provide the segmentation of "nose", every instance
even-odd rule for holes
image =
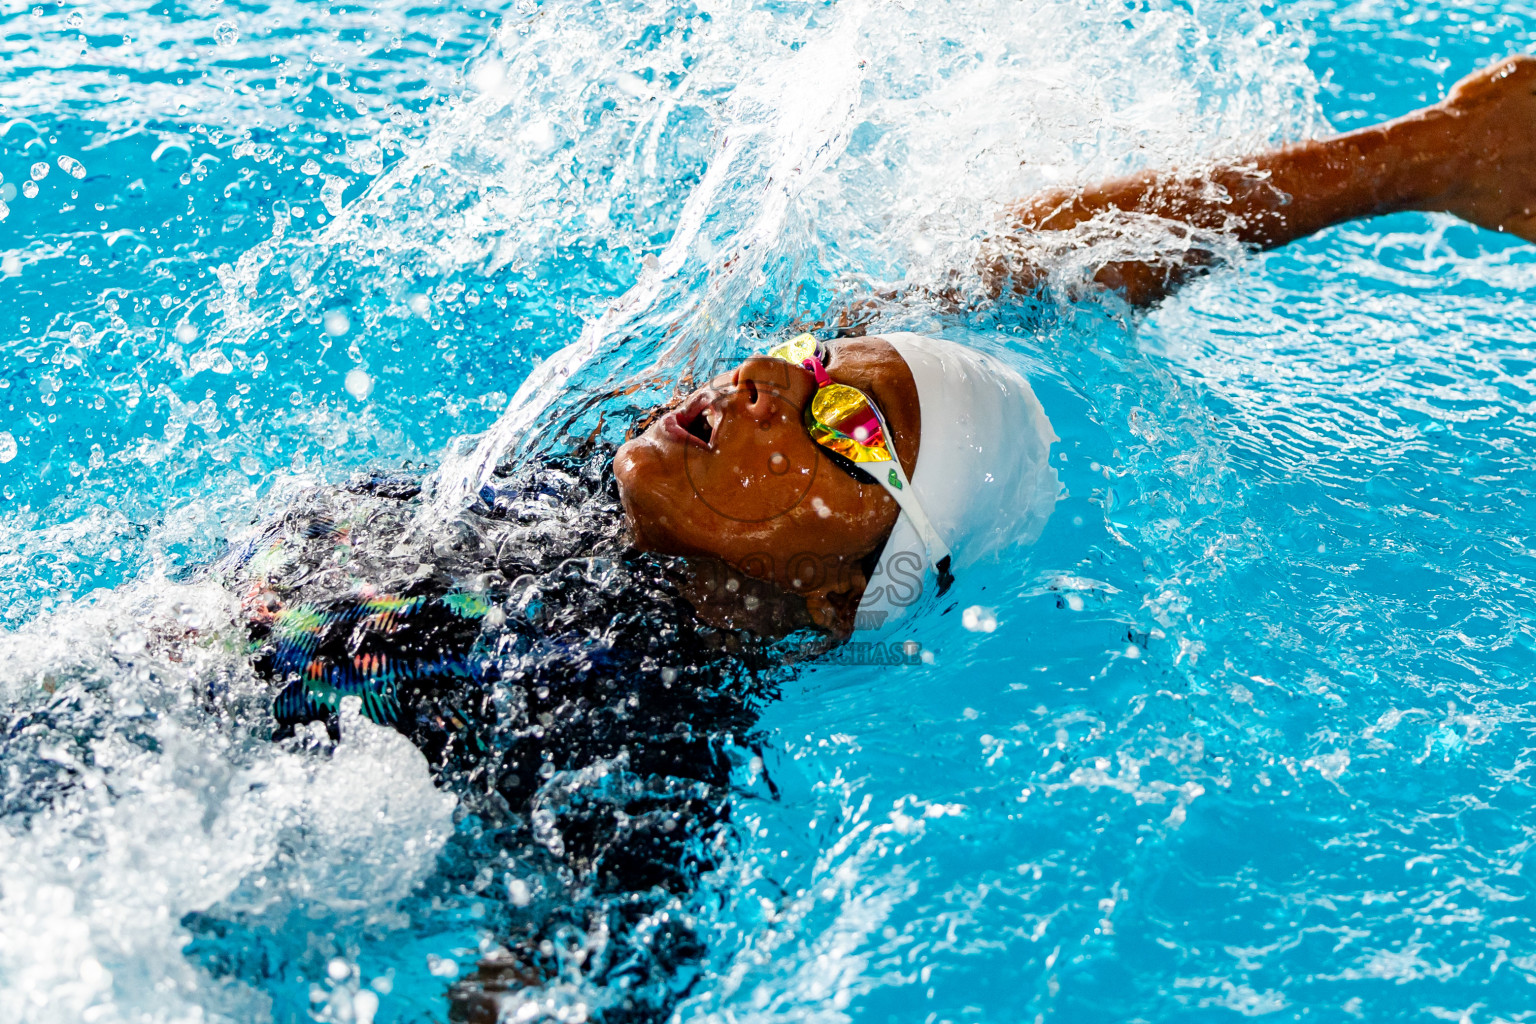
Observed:
[[[779,415],[798,416],[815,383],[809,372],[784,360],[766,356],[751,356],[734,373],[734,383],[747,400],[743,412],[762,424]]]

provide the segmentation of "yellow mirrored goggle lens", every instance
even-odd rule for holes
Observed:
[[[842,384],[831,384],[818,389],[807,410],[806,425],[813,439],[819,444],[857,463],[885,462],[893,460],[890,448],[867,397],[856,389]]]
[[[803,333],[780,344],[769,350],[768,355],[775,358],[780,358],[799,366],[806,360],[816,355],[817,343],[815,337],[809,333]]]

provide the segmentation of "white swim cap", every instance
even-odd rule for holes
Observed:
[[[953,342],[910,333],[880,334],[906,362],[917,386],[922,432],[911,487],[932,525],[950,549],[952,573],[1015,545],[1035,542],[1053,510],[1060,484],[1048,458],[1051,444],[1058,440],[1035,394],[1023,377],[992,357]],[[877,629],[903,616],[934,576],[926,548],[906,513],[900,514],[859,604],[856,629]]]

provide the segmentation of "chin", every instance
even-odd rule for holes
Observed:
[[[620,494],[628,509],[631,495],[639,495],[668,473],[662,453],[648,437],[643,435],[621,445],[614,457],[613,468]]]
[[[659,452],[642,437],[622,445],[614,459],[614,473],[631,538],[636,548],[661,553],[678,553],[666,525],[670,517],[665,496],[656,487],[666,472]]]

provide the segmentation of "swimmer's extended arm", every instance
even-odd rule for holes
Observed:
[[[1299,143],[1199,175],[1148,172],[1080,189],[1055,190],[1028,199],[1009,211],[1010,232],[989,240],[981,271],[994,297],[1011,290],[1025,293],[1041,284],[1041,276],[1029,253],[1044,233],[1093,230],[1127,223],[1126,214],[1154,216],[1177,226],[1219,232],[1261,249],[1273,248],[1338,223],[1402,210],[1447,211],[1474,223],[1536,241],[1536,58],[1515,56],[1459,81],[1444,101],[1390,122],[1326,140]],[[1093,279],[1136,304],[1152,304],[1212,261],[1211,251],[1196,244],[1181,252],[1102,264]]]

